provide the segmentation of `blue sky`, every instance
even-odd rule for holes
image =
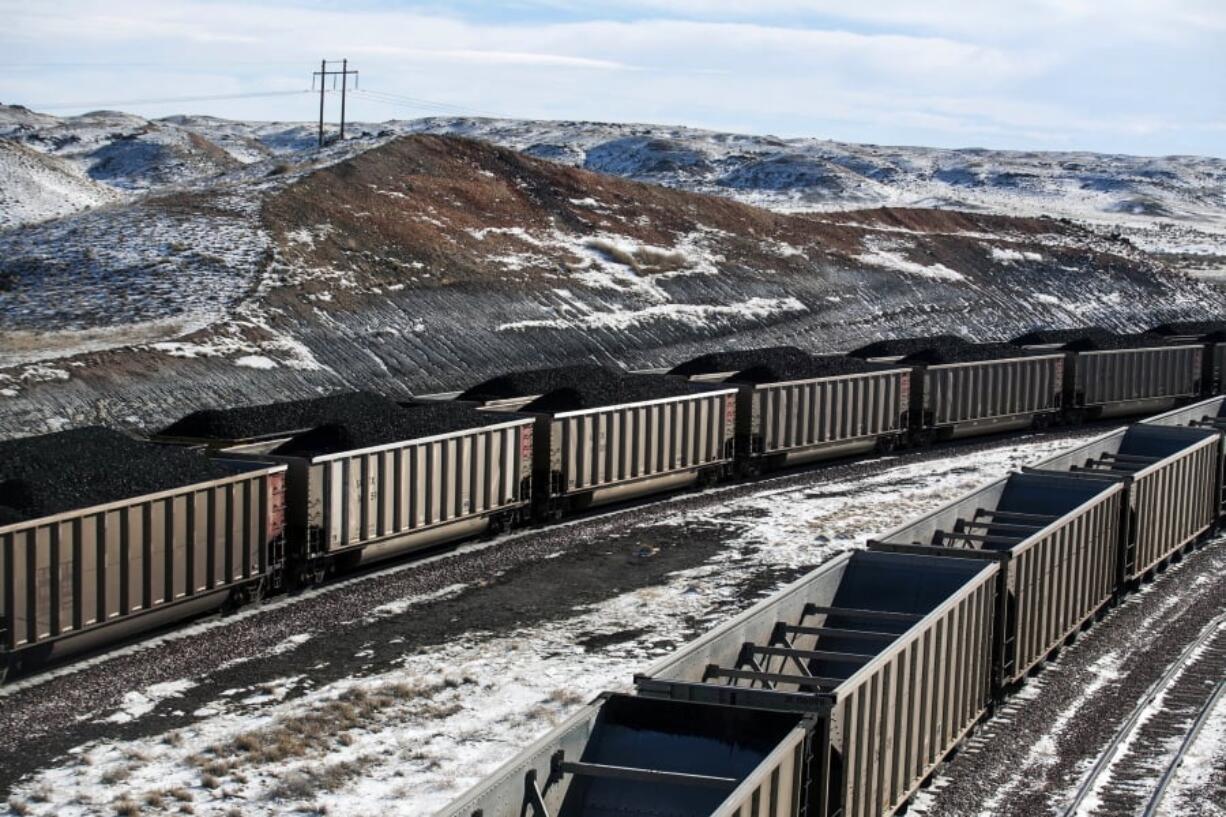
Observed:
[[[149,117],[188,112],[242,118],[307,121],[317,114],[317,99],[303,93],[320,58],[348,57],[360,71],[364,94],[350,99],[349,118],[367,121],[414,117],[458,109],[534,118],[638,121],[871,143],[1226,156],[1226,0],[629,0],[620,3],[549,0],[399,2],[392,0],[246,2],[195,0],[0,0],[0,101],[75,113],[95,107],[120,107]],[[279,95],[190,101],[115,103],[272,92]]]

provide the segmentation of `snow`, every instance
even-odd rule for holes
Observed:
[[[1182,763],[1173,776],[1157,813],[1157,817],[1175,817],[1198,812],[1197,806],[1203,806],[1206,792],[1212,792],[1214,775],[1220,776],[1226,767],[1226,694],[1218,699],[1218,703],[1208,715],[1199,735],[1187,750]],[[1224,805],[1218,802],[1219,812]]]
[[[780,314],[805,312],[809,309],[795,297],[775,298],[755,297],[742,302],[723,305],[669,303],[640,309],[630,309],[614,306],[605,311],[592,311],[585,305],[576,305],[584,310],[577,314],[547,319],[525,320],[500,324],[496,331],[523,331],[533,329],[621,330],[657,322],[678,322],[694,327],[707,327],[738,322],[744,319],[761,320]]]
[[[110,723],[126,723],[136,719],[154,710],[161,701],[179,696],[196,685],[194,681],[184,680],[154,684],[141,691],[129,691],[125,696],[123,706],[104,720]]]
[[[868,537],[985,482],[1004,470],[1044,456],[1071,443],[1034,437],[1010,445],[913,463],[882,457],[879,470],[866,477],[788,484],[766,479],[758,492],[694,507],[661,504],[662,514],[643,528],[732,525],[732,540],[705,563],[669,574],[663,583],[618,594],[605,601],[576,608],[572,617],[501,632],[475,632],[403,657],[393,669],[315,687],[299,675],[227,693],[197,711],[194,722],[177,730],[174,742],[156,734],[129,740],[101,740],[78,746],[65,761],[22,782],[12,795],[29,803],[31,814],[71,817],[93,813],[97,800],[181,786],[191,793],[196,815],[223,815],[238,801],[248,815],[269,815],[307,808],[363,817],[433,813],[603,689],[626,689],[634,671],[750,604],[741,589],[746,579],[777,569],[805,569],[865,543]],[[216,789],[205,789],[195,757],[207,747],[254,739],[306,718],[321,717],[352,701],[382,701],[350,729],[327,726],[301,757],[263,761],[238,755]],[[333,788],[292,786],[301,771],[316,773],[340,763],[358,764],[361,773],[346,777]],[[414,615],[426,597],[380,608],[379,615]],[[630,631],[640,634],[585,648],[581,644]],[[292,650],[311,636],[303,632],[274,649]],[[132,713],[147,705],[134,698],[119,710]],[[466,592],[462,586],[440,590],[440,598]],[[28,796],[37,790],[49,796],[44,804]],[[140,693],[151,701],[158,693],[151,689]],[[713,498],[733,488],[710,490]]]
[[[903,254],[904,250],[914,248],[914,244],[904,241],[888,241],[878,238],[870,237],[863,242],[867,252],[855,256],[860,262],[876,267],[933,280],[952,282],[966,281],[964,275],[939,263],[930,265],[925,265],[911,260]]]
[[[1038,262],[1044,260],[1041,253],[1030,251],[1021,251],[1011,248],[1006,248],[995,246],[990,247],[991,258],[995,261],[1009,263],[1015,263],[1025,261],[1029,261]]]

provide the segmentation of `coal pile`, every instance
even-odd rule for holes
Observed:
[[[215,440],[239,440],[263,437],[310,429],[331,423],[345,423],[355,418],[367,418],[390,415],[400,410],[400,404],[376,394],[365,392],[346,392],[318,398],[225,409],[212,409],[193,412],[158,433],[165,436]]]
[[[809,356],[807,360],[791,362],[786,360],[749,367],[728,378],[727,382],[756,384],[813,379],[886,370],[894,368],[887,364],[872,363],[856,358],[837,355]]]
[[[893,339],[878,341],[859,348],[848,353],[849,356],[862,359],[899,357],[903,358],[921,352],[941,352],[950,351],[963,346],[970,345],[970,341],[955,335],[937,335],[925,337]]]
[[[531,370],[506,374],[490,379],[470,388],[460,395],[458,399],[484,402],[539,395],[558,389],[570,387],[587,382],[609,382],[625,376],[623,372],[592,364],[578,365]]]
[[[1098,327],[1067,330],[1048,330],[1033,332],[1010,341],[1011,344],[1027,346],[1040,345],[1058,345],[1059,349],[1069,351],[1092,351],[1143,348],[1168,345],[1173,342],[1173,338],[1148,333],[1120,334]]]
[[[0,524],[22,521],[136,497],[221,478],[234,473],[233,469],[214,462],[197,451],[139,441],[119,432],[101,427],[86,427],[52,434],[0,442]]]
[[[527,413],[555,413],[646,401],[676,396],[696,394],[717,390],[717,386],[689,382],[682,379],[662,375],[625,374],[618,376],[591,379],[584,381],[572,381],[565,385],[542,394],[521,409]]]
[[[920,365],[934,365],[995,360],[1042,355],[1044,352],[1001,343],[969,343],[963,345],[923,350],[907,356],[900,363]]]
[[[507,422],[507,416],[452,403],[423,403],[395,406],[392,410],[380,408],[368,412],[352,411],[344,419],[326,423],[296,435],[272,451],[274,455],[308,457],[407,441]]]
[[[1034,346],[1041,345],[1064,346],[1071,343],[1093,342],[1100,339],[1104,342],[1112,342],[1108,339],[1114,337],[1115,333],[1100,327],[1081,327],[1079,328],[1053,330],[1049,329],[1036,330],[1014,338],[1008,343],[1020,346]]]
[[[799,365],[813,358],[811,354],[793,346],[778,346],[754,349],[725,351],[706,354],[691,359],[671,369],[669,373],[675,375],[689,376],[730,372],[741,372],[751,368],[763,366],[792,366]]]
[[[1193,337],[1209,340],[1219,340],[1226,339],[1226,321],[1186,321],[1166,323],[1151,328],[1148,333],[1165,336]]]

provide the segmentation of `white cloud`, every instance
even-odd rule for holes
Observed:
[[[0,1],[6,23],[0,41],[10,67],[0,97],[24,103],[169,96],[189,96],[309,86],[310,71],[320,58],[348,56],[356,61],[364,87],[519,116],[660,122],[889,143],[1031,147],[1079,147],[1151,153],[1198,152],[1222,154],[1219,78],[1226,74],[1226,4],[1218,0],[1012,0],[1008,3],[961,0],[633,0],[617,3],[520,0],[515,17],[506,7],[470,2],[444,13],[434,6],[355,3],[344,10],[305,0],[271,5],[200,0],[65,0],[52,4]],[[196,112],[259,118],[311,118],[310,106],[293,99],[192,105]],[[351,115],[367,120],[422,115],[422,110],[389,107],[357,99]],[[101,62],[97,68],[22,70],[20,63]],[[146,106],[138,112],[155,116],[181,112],[173,107]],[[135,58],[155,69],[105,65]]]

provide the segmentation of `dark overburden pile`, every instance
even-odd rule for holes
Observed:
[[[929,349],[914,353],[903,359],[900,363],[933,365],[992,360],[1042,355],[1042,351],[1028,349],[1003,343],[969,343],[963,345]]]
[[[864,359],[877,358],[905,357],[921,352],[950,350],[971,344],[966,339],[953,335],[937,335],[925,337],[892,339],[878,341],[859,348],[848,353],[849,356]]]
[[[838,355],[828,356],[809,356],[807,360],[789,361],[785,360],[749,367],[728,378],[728,382],[756,384],[811,379],[861,373],[888,369],[890,365],[871,363],[857,358]]]
[[[1166,323],[1153,327],[1150,332],[1157,335],[1170,336],[1195,337],[1216,340],[1226,339],[1226,321],[1185,321]]]
[[[671,369],[670,374],[688,376],[729,372],[740,372],[754,367],[765,366],[790,366],[801,365],[814,357],[810,354],[794,346],[778,346],[744,350],[734,350],[705,354],[691,359]]]
[[[459,399],[483,402],[544,394],[552,390],[574,386],[585,382],[610,381],[625,376],[623,372],[592,364],[577,365],[533,370],[511,373],[492,378],[468,389],[460,395]]]
[[[158,433],[167,436],[219,440],[239,440],[274,435],[315,428],[330,423],[345,423],[357,420],[364,421],[394,413],[400,409],[400,404],[376,394],[365,392],[346,392],[318,398],[225,409],[212,409],[193,412]]]
[[[88,427],[52,434],[0,442],[0,525],[131,498],[212,480],[231,474],[233,470],[212,461],[197,451],[139,441],[119,432],[101,427]]]
[[[282,456],[315,456],[400,442],[506,422],[509,418],[504,414],[479,410],[453,403],[423,403],[401,406],[394,404],[392,409],[381,408],[367,413],[353,411],[341,420],[326,423],[296,435],[270,452]]]

